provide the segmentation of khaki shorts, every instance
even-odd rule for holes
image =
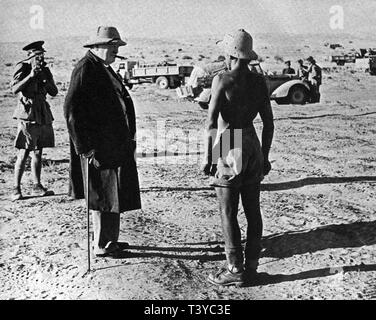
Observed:
[[[220,161],[217,166],[217,170],[214,176],[211,180],[210,185],[215,187],[234,188],[239,188],[243,186],[259,183],[263,180],[263,160],[262,156],[256,158],[250,159],[246,165],[246,168],[239,174],[234,174],[232,168]]]
[[[243,186],[259,183],[263,180],[263,169],[264,161],[262,151],[259,140],[252,130],[249,130],[250,134],[243,134],[242,151],[238,150],[238,159],[242,158],[240,166],[234,166],[235,160],[234,162],[235,149],[229,151],[226,157],[219,158],[217,162],[217,169],[215,175],[211,180],[210,185],[216,187],[235,188],[239,188]],[[232,153],[232,161],[227,157]]]
[[[19,149],[33,150],[51,147],[55,147],[54,134],[52,124],[48,124],[42,125],[28,122],[20,121],[18,127],[17,134],[15,139],[14,146]]]

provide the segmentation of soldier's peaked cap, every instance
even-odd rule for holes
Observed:
[[[39,53],[45,52],[45,49],[43,47],[44,41],[36,41],[29,44],[22,48],[22,50],[26,51],[37,52],[41,52]]]

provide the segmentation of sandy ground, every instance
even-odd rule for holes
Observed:
[[[56,98],[50,99],[55,118],[56,149],[45,149],[42,181],[56,192],[55,196],[40,198],[29,197],[14,204],[8,200],[12,184],[15,150],[12,146],[17,124],[10,118],[17,99],[7,90],[15,62],[10,48],[21,44],[2,45],[2,73],[0,87],[1,128],[0,135],[0,299],[372,299],[376,299],[376,197],[375,151],[376,131],[375,124],[376,78],[350,66],[339,68],[332,66],[325,72],[321,103],[302,106],[291,105],[281,106],[272,103],[276,129],[271,154],[273,169],[262,183],[262,211],[264,222],[263,251],[259,269],[263,274],[258,284],[244,288],[218,288],[206,283],[206,276],[225,263],[221,230],[215,193],[199,170],[201,154],[197,144],[207,113],[191,102],[177,100],[173,90],[159,90],[151,85],[136,86],[131,92],[137,111],[138,130],[160,130],[162,124],[167,132],[178,129],[188,136],[190,156],[138,158],[143,209],[122,214],[120,239],[132,245],[125,259],[92,259],[93,272],[86,274],[86,211],[84,201],[73,201],[66,195],[68,179],[68,137],[62,113],[65,82],[69,80],[73,59],[80,57],[81,51],[67,50],[63,52],[51,44],[51,51],[56,57],[53,72],[61,90]],[[130,50],[134,56],[152,60],[164,54],[178,57],[180,47],[194,58],[189,63],[199,63],[199,53],[206,53],[202,42],[153,41],[147,53],[141,52],[148,40],[139,40]],[[320,38],[298,46],[258,45],[266,59],[265,64],[278,70],[283,67],[272,58],[278,54],[293,58],[304,57],[308,51],[317,55],[324,66],[327,49],[323,44],[326,40]],[[141,139],[138,144],[138,151],[151,154],[155,148],[150,139]],[[23,181],[23,189],[26,197],[31,187],[29,165]],[[246,226],[241,205],[238,214],[243,236]],[[219,53],[211,48],[206,56],[213,59]],[[255,120],[258,133],[263,129],[260,120]],[[77,47],[77,41],[66,39],[72,48]],[[179,143],[172,137],[167,146]]]

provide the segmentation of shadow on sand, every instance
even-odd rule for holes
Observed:
[[[332,276],[340,272],[363,272],[376,271],[376,264],[367,265],[363,264],[352,266],[340,266],[329,268],[325,268],[305,271],[294,274],[275,274],[271,275],[266,273],[260,273],[255,280],[245,286],[250,287],[281,283],[282,282],[289,282],[298,280],[302,280]]]
[[[376,243],[376,221],[369,222],[357,222],[349,224],[334,225],[330,225],[312,229],[293,232],[289,232],[263,237],[262,242],[264,249],[262,253],[262,257],[267,257],[284,258],[299,254],[310,253],[331,248],[338,248],[359,247],[372,245]],[[161,258],[183,260],[216,261],[225,261],[224,249],[218,245],[223,245],[223,242],[202,242],[200,243],[182,243],[181,246],[160,247],[148,246],[129,246],[128,250],[142,251],[138,252],[125,251],[117,259],[147,258]],[[325,268],[300,272],[295,274],[277,274],[271,275],[264,273],[259,274],[255,282],[248,286],[256,286],[291,281],[322,277],[333,275],[339,271],[347,272],[354,271],[364,272],[369,271],[376,271],[376,264],[370,265],[361,264],[356,266],[348,266],[332,268]],[[98,270],[112,268],[110,267],[96,269]],[[186,253],[197,253],[201,254],[183,254]],[[209,247],[215,245],[217,247]]]
[[[331,248],[340,248],[359,247],[372,245],[376,243],[376,220],[369,222],[356,222],[349,224],[330,225],[307,230],[277,234],[263,238],[262,244],[265,249],[262,256],[281,258],[289,257],[298,254],[310,253]]]
[[[277,183],[270,183],[261,185],[261,191],[280,191],[299,188],[309,185],[335,184],[347,183],[358,182],[371,182],[376,181],[376,176],[355,176],[351,177],[309,177],[297,180]]]
[[[376,221],[368,222],[356,222],[348,224],[329,225],[307,230],[294,231],[281,233],[263,237],[262,242],[263,251],[261,257],[287,258],[298,254],[311,253],[331,248],[343,248],[369,246],[376,243]],[[197,245],[223,245],[225,242],[216,241],[211,242],[191,243],[184,243],[184,245],[192,246]]]
[[[376,182],[376,176],[355,176],[351,177],[309,177],[296,180],[274,183],[269,183],[261,184],[261,191],[281,191],[300,188],[305,186],[312,185],[333,184],[337,184],[357,182]],[[215,189],[212,187],[152,187],[148,188],[141,189],[141,192],[156,192],[165,191],[169,192],[178,191],[209,191]]]
[[[66,193],[60,193],[56,194],[50,194],[42,196],[38,196],[28,195],[23,196],[21,200],[19,201],[34,199],[39,199],[55,197],[65,196],[68,194]]]
[[[376,112],[366,112],[368,113],[356,114],[337,114],[339,113],[333,114],[326,114],[311,116],[295,116],[280,118],[275,118],[274,121],[289,120],[303,120],[316,119],[330,117],[358,117],[376,114]]]

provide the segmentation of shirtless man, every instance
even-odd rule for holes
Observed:
[[[268,174],[271,169],[269,154],[274,131],[273,116],[266,84],[262,75],[251,72],[248,65],[251,60],[257,59],[257,55],[253,50],[253,41],[251,36],[245,31],[241,29],[231,36],[226,36],[223,43],[229,64],[229,71],[219,74],[213,79],[212,90],[212,97],[208,111],[205,160],[202,169],[206,175],[214,175],[212,183],[216,190],[220,213],[226,253],[227,267],[209,276],[208,281],[217,285],[242,285],[246,282],[250,282],[255,278],[261,249],[262,223],[260,208],[260,183],[264,176]],[[246,245],[244,253],[241,243],[241,234],[237,218],[239,200],[240,196],[248,224]],[[259,113],[263,122],[262,143],[261,147],[253,125],[253,121]]]

